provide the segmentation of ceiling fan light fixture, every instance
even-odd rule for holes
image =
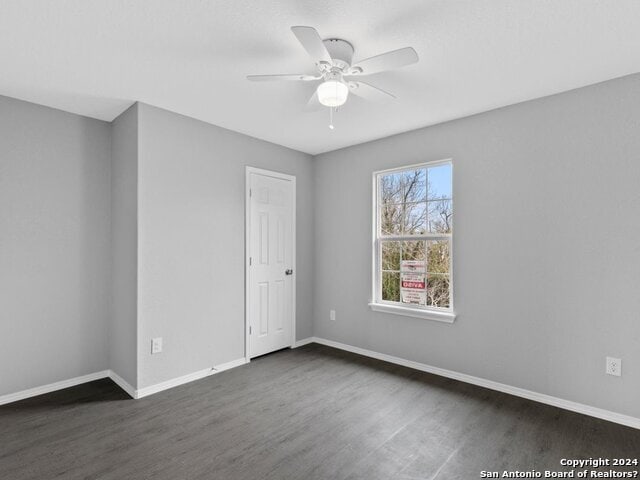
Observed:
[[[341,106],[346,102],[349,92],[348,86],[343,82],[335,80],[329,80],[320,84],[317,89],[318,100],[322,105],[333,108]]]

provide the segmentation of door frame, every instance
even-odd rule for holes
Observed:
[[[292,258],[293,280],[292,291],[292,311],[291,348],[295,347],[296,331],[296,280],[297,276],[296,261],[296,241],[297,237],[296,218],[296,177],[293,175],[249,166],[245,166],[245,171],[245,313],[244,317],[245,343],[245,361],[250,363],[250,341],[249,328],[250,296],[250,267],[249,263],[250,255],[251,227],[251,203],[250,180],[251,174],[258,174],[292,182],[292,216],[291,220],[292,234]]]

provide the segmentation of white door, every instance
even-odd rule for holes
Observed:
[[[295,209],[295,177],[247,167],[248,198],[247,239],[248,271],[247,310],[248,358],[254,357],[293,345],[294,339],[294,281],[295,231],[294,227]]]

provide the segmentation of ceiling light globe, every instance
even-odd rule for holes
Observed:
[[[349,91],[347,85],[339,81],[334,80],[330,80],[322,83],[318,86],[317,91],[318,99],[321,104],[328,107],[338,107],[344,104],[347,99]]]

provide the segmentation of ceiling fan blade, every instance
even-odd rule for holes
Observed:
[[[312,95],[307,103],[304,108],[305,111],[310,112],[319,110],[323,107],[320,103],[318,98],[317,91],[314,91],[313,95]]]
[[[376,102],[395,99],[396,97],[392,94],[362,81],[349,81],[350,93],[361,97],[364,99]]]
[[[407,47],[392,51],[371,57],[358,62],[351,68],[349,74],[367,75],[398,68],[418,62],[419,59],[416,51],[411,47]]]
[[[331,56],[324,45],[321,38],[316,29],[306,26],[294,26],[290,28],[294,34],[316,64],[322,61],[330,63],[332,62]]]
[[[276,80],[297,81],[309,81],[318,80],[322,78],[321,76],[317,76],[302,74],[276,74],[274,75],[247,75],[247,79],[251,81],[272,81]]]

